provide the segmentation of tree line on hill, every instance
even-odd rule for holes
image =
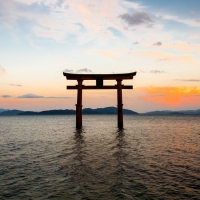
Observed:
[[[49,110],[37,112],[35,111],[29,111],[15,110],[17,109],[12,110],[4,109],[0,109],[0,116],[13,116],[17,115],[21,116],[32,115],[74,115],[76,114],[76,110],[71,109],[61,110]],[[196,110],[190,110],[174,111],[168,110],[158,111],[154,111],[143,113],[138,113],[134,111],[127,109],[123,109],[123,114],[138,115],[138,114],[143,115],[188,115],[200,115],[200,109]],[[117,114],[117,108],[115,107],[107,107],[103,108],[99,108],[95,109],[89,108],[84,108],[82,111],[83,114],[89,115],[96,114],[94,115],[105,114]]]

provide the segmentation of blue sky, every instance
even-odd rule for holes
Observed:
[[[141,112],[158,109],[199,109],[200,81],[199,75],[200,71],[200,0],[170,0],[166,1],[154,0],[129,1],[121,0],[112,0],[108,1],[100,0],[87,0],[83,1],[75,0],[14,0],[6,1],[0,0],[0,108],[15,108],[27,110],[38,110],[58,108],[73,108],[76,100],[76,91],[66,91],[66,84],[77,84],[65,80],[62,74],[63,70],[75,73],[127,73],[131,71],[137,71],[137,76],[132,80],[124,82],[135,86],[133,91],[124,91],[124,101],[125,107]],[[114,105],[116,100],[115,91],[84,91],[84,107],[100,107]],[[157,97],[165,91],[162,97]],[[84,84],[93,84],[88,81]],[[42,98],[51,96],[55,98]],[[90,101],[95,98],[95,103]],[[18,95],[24,97],[19,99]],[[102,95],[105,101],[101,100]]]

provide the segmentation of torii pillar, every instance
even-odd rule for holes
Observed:
[[[133,79],[133,76],[137,75],[136,74],[136,72],[129,73],[125,74],[78,74],[64,73],[63,71],[63,75],[66,76],[66,79],[71,80],[77,80],[78,84],[79,85],[73,86],[67,86],[67,89],[77,89],[77,95],[76,114],[76,128],[79,129],[82,127],[82,90],[85,89],[117,89],[117,98],[118,116],[118,128],[122,129],[123,127],[123,112],[122,93],[122,89],[133,89],[133,85],[122,85],[122,80],[125,79]],[[88,86],[82,85],[83,80],[96,80],[96,86]],[[103,84],[103,80],[115,80],[117,81],[117,85],[110,85],[104,86]]]
[[[80,79],[76,80],[78,81],[77,98],[76,111],[76,126],[77,128],[81,128],[82,126],[82,82],[84,82]]]
[[[123,111],[122,96],[122,81],[121,79],[117,79],[117,99],[118,115],[118,126],[119,128],[123,128]]]

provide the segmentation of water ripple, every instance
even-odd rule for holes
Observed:
[[[200,131],[199,116],[124,116],[125,129],[120,130],[116,128],[116,116],[83,116],[83,122],[84,126],[82,130],[76,130],[74,126],[75,119],[74,116],[44,116],[33,117],[0,117],[0,199],[96,199],[115,200],[124,199],[199,199],[200,195]]]

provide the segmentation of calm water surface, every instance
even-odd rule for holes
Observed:
[[[0,199],[78,199],[92,200],[145,199],[178,199],[200,199],[200,116],[124,116],[125,129],[121,131],[116,128],[117,121],[115,116],[104,115],[100,116],[83,116],[83,122],[84,126],[82,131],[76,131],[75,126],[75,116],[34,116],[0,117]]]

